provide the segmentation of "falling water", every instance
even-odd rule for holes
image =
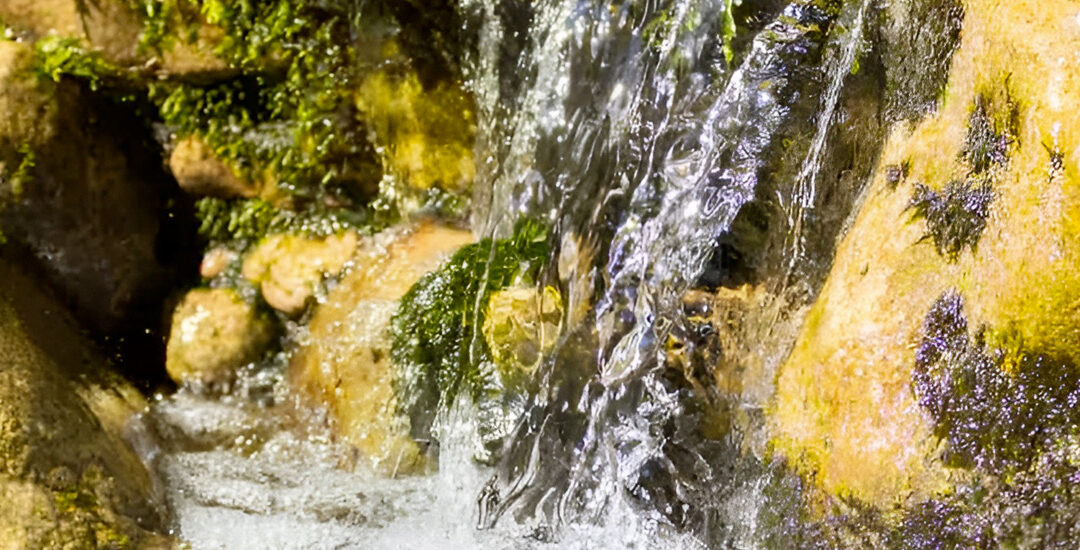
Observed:
[[[723,444],[702,439],[688,424],[710,397],[671,383],[665,369],[665,343],[673,331],[686,331],[681,298],[703,272],[718,239],[726,233],[742,206],[753,198],[762,174],[785,131],[796,125],[792,107],[806,71],[823,58],[824,34],[836,17],[810,2],[789,3],[745,48],[736,65],[725,60],[723,38],[724,2],[679,3],[664,7],[557,2],[537,4],[526,50],[541,52],[537,57],[523,56],[513,71],[535,77],[520,87],[507,86],[499,64],[484,56],[476,63],[474,84],[490,122],[485,140],[509,145],[488,174],[490,208],[480,226],[496,234],[518,215],[548,218],[559,229],[558,243],[593,243],[602,287],[590,319],[551,356],[542,373],[549,391],[537,394],[509,446],[505,459],[482,496],[483,526],[494,526],[511,508],[546,532],[568,522],[602,523],[611,510],[644,504],[665,521],[683,527],[707,528],[710,503],[692,501],[715,490],[681,481],[695,477],[706,484],[724,484],[716,461],[734,460]],[[824,67],[828,88],[822,99],[817,130],[798,180],[796,201],[811,208],[815,180],[843,82],[861,45],[861,27],[869,2],[841,15],[849,28]],[[500,118],[497,105],[510,103],[495,89],[521,93],[521,106],[547,105],[544,110]],[[592,292],[594,281],[564,281],[564,293],[572,297]],[[494,25],[480,35],[506,32]],[[676,485],[675,494],[664,494],[666,485]]]
[[[141,436],[143,452],[155,465],[178,520],[177,531],[196,548],[600,547],[760,547],[768,468],[745,450],[738,430],[716,440],[702,435],[702,418],[722,400],[737,408],[759,407],[717,390],[708,373],[672,374],[666,364],[667,342],[692,332],[682,298],[701,278],[741,210],[768,186],[789,216],[781,238],[798,243],[804,215],[816,205],[816,191],[845,84],[864,46],[870,2],[761,2],[736,36],[724,33],[733,4],[724,0],[634,0],[623,3],[558,0],[527,2],[465,0],[457,7],[476,43],[463,65],[478,107],[477,175],[473,224],[478,235],[505,236],[520,217],[542,220],[553,228],[553,251],[543,283],[558,286],[570,313],[583,303],[585,314],[564,324],[566,331],[537,373],[541,391],[531,397],[494,468],[472,461],[475,416],[469,403],[460,402],[435,423],[439,442],[438,473],[424,478],[384,479],[360,466],[338,467],[346,452],[321,433],[303,432],[267,419],[239,392],[224,403],[183,391],[155,404],[142,429],[167,442],[160,446]],[[774,182],[778,160],[793,151],[802,153],[792,181]],[[260,383],[279,393],[285,391],[279,368]],[[798,246],[785,252],[788,263],[798,262],[804,252]]]

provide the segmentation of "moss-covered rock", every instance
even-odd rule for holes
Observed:
[[[388,475],[420,470],[424,465],[423,450],[411,437],[408,419],[399,414],[394,384],[394,370],[391,361],[391,320],[403,295],[426,273],[434,269],[454,251],[473,240],[472,233],[425,222],[402,231],[390,230],[365,243],[353,261],[355,266],[315,309],[305,337],[290,366],[290,381],[312,404],[326,408],[335,431],[343,441],[357,448],[378,471]]]
[[[476,458],[488,461],[492,452],[501,448],[502,439],[520,412],[520,394],[510,389],[525,377],[518,376],[503,380],[483,333],[492,294],[507,287],[536,285],[541,271],[548,259],[548,235],[543,225],[523,218],[517,222],[512,237],[501,239],[485,239],[462,248],[437,270],[424,276],[404,295],[393,319],[392,356],[396,373],[394,381],[400,408],[408,416],[413,437],[419,440],[433,439],[432,427],[439,412],[449,410],[460,399],[475,405],[479,411],[478,434],[482,446]]]
[[[12,267],[11,258],[0,258],[0,548],[83,548],[172,547],[166,538],[153,533],[165,528],[162,508],[154,495],[152,476],[125,439],[133,415],[143,410],[147,403],[131,385],[109,371],[105,363],[75,327],[62,306],[39,290],[32,279]]]
[[[7,25],[17,34],[33,40],[49,37],[60,37],[73,39],[89,50],[100,53],[107,61],[117,66],[134,69],[149,76],[203,79],[217,77],[231,73],[225,60],[216,55],[215,50],[223,37],[221,29],[211,24],[187,25],[178,16],[157,24],[163,28],[155,30],[160,34],[167,32],[174,38],[167,43],[147,44],[146,37],[148,18],[144,8],[153,4],[119,0],[11,0],[0,4],[0,22]],[[155,2],[162,5],[170,2]]]
[[[171,378],[178,383],[195,383],[210,384],[230,381],[237,369],[259,358],[269,345],[273,333],[267,319],[241,298],[234,290],[225,288],[191,290],[174,311],[167,345],[166,368]]]
[[[400,76],[380,70],[366,77],[355,92],[358,111],[382,152],[387,171],[397,176],[406,189],[425,191],[434,188],[462,195],[470,191],[476,169],[472,152],[475,130],[475,108],[470,97],[452,81],[440,83],[430,89],[424,89],[415,71]]]
[[[356,252],[358,244],[358,234],[354,231],[347,231],[339,235],[332,235],[325,238],[309,238],[292,235],[273,235],[261,241],[243,260],[242,275],[250,282],[259,286],[263,297],[271,307],[291,315],[300,313],[314,296],[324,276],[337,276]]]
[[[973,0],[964,2],[965,18],[961,44],[954,57],[945,95],[935,113],[916,124],[895,127],[884,149],[881,167],[850,230],[838,248],[833,268],[777,381],[777,393],[770,417],[774,449],[828,491],[883,507],[904,499],[942,493],[962,471],[951,468],[965,461],[943,461],[942,453],[964,440],[969,457],[1005,451],[1033,461],[1045,446],[1038,438],[1008,441],[1017,434],[985,424],[991,434],[960,440],[934,418],[930,388],[939,388],[956,399],[993,400],[994,406],[974,415],[996,414],[1021,424],[1031,399],[1018,399],[1013,391],[1040,391],[1030,370],[1080,364],[1080,317],[1074,304],[1080,288],[1076,263],[1080,250],[1080,198],[1077,194],[1080,162],[1080,77],[1072,62],[1080,40],[1074,5],[1067,1],[1003,3]],[[918,355],[933,334],[935,304],[952,293],[963,301],[964,324],[956,357],[968,357],[956,371]],[[967,386],[915,384],[913,375],[957,371]],[[967,387],[978,387],[981,397],[963,397]],[[1011,356],[1053,358],[1036,360],[1007,360]],[[979,340],[968,344],[968,326]],[[993,369],[1000,370],[1004,379],[994,382]]]

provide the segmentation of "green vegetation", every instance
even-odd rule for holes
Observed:
[[[199,25],[198,17],[225,30],[216,52],[241,74],[237,78],[204,86],[168,81],[150,85],[150,97],[160,108],[162,120],[180,137],[197,134],[211,146],[217,156],[232,165],[242,177],[252,180],[272,180],[278,189],[301,200],[322,198],[328,192],[337,198],[366,199],[379,176],[373,153],[355,114],[351,91],[361,59],[351,37],[359,32],[357,4],[349,2],[272,1],[255,3],[244,0],[179,0],[185,3],[145,10],[152,13],[143,39],[154,43],[158,30],[174,19],[188,17],[187,25]],[[148,6],[159,2],[147,0]]]
[[[502,387],[489,349],[481,332],[489,298],[493,292],[514,284],[533,285],[548,253],[547,233],[539,224],[529,221],[518,222],[512,238],[496,240],[486,239],[461,249],[450,258],[442,268],[423,277],[404,296],[392,322],[392,357],[397,373],[395,384],[401,410],[411,418],[413,437],[427,439],[436,410],[446,410],[462,392],[479,404],[497,397]]]
[[[741,0],[725,0],[725,5],[721,30],[723,45],[723,51],[726,61],[730,66],[734,57],[733,41],[737,32],[734,14],[734,5],[741,4]]]
[[[72,77],[86,82],[92,90],[98,90],[104,82],[112,82],[122,78],[122,71],[103,60],[100,54],[85,50],[78,39],[55,36],[47,36],[35,42],[35,68],[42,77],[58,82],[64,77]]]
[[[146,18],[140,48],[162,51],[173,47],[178,40],[195,42],[200,28],[215,27],[216,54],[232,68],[215,80],[148,79],[144,73],[110,66],[98,53],[85,50],[77,39],[54,37],[38,40],[36,67],[42,77],[55,81],[70,77],[111,97],[134,101],[151,123],[160,119],[172,140],[196,135],[241,179],[252,183],[264,200],[201,199],[196,206],[203,235],[212,240],[256,239],[271,231],[334,232],[342,227],[386,224],[404,211],[418,209],[449,217],[459,217],[475,171],[471,154],[473,129],[471,99],[453,85],[421,86],[392,39],[395,25],[378,10],[350,0],[127,0]]]
[[[336,234],[348,228],[370,230],[385,225],[385,221],[373,218],[374,214],[364,211],[318,208],[302,213],[279,209],[259,198],[234,200],[206,197],[197,201],[195,214],[199,222],[199,234],[210,241],[221,242],[240,240],[253,243],[272,233],[294,233],[319,237]]]
[[[33,149],[27,144],[23,144],[17,148],[17,154],[19,161],[16,168],[9,179],[11,186],[12,194],[14,199],[18,200],[23,193],[26,184],[30,183],[32,176],[32,172],[36,164],[36,155]]]

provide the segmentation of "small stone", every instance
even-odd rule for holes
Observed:
[[[242,272],[245,279],[260,286],[263,297],[270,306],[287,314],[294,315],[302,312],[314,295],[317,288],[324,276],[337,276],[356,252],[359,240],[355,231],[348,231],[341,234],[319,239],[290,235],[273,235],[263,240],[244,260]]]
[[[268,321],[262,317],[232,289],[219,288],[215,289],[197,289],[188,293],[173,314],[172,325],[167,347],[166,368],[170,377],[178,383],[196,382],[209,383],[227,381],[236,369],[259,358],[270,343],[272,334]]]
[[[237,257],[236,253],[224,247],[216,247],[206,252],[200,264],[200,275],[206,279],[211,279],[223,273],[230,263],[232,263]]]
[[[258,195],[258,186],[241,178],[223,161],[215,155],[211,147],[198,137],[190,136],[180,140],[175,146],[169,158],[169,166],[179,186],[187,193],[196,196],[209,196],[221,198],[250,198]]]

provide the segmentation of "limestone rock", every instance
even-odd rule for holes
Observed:
[[[259,358],[269,345],[272,335],[268,321],[261,316],[232,289],[219,288],[215,289],[196,289],[189,292],[175,310],[167,346],[166,368],[171,378],[179,383],[192,382],[211,383],[229,380],[237,368]]]
[[[179,186],[187,193],[196,196],[209,196],[223,198],[251,198],[258,195],[258,186],[253,182],[242,179],[223,161],[216,156],[210,146],[197,136],[189,136],[176,143],[169,157],[169,166]]]
[[[388,233],[367,244],[357,256],[354,268],[316,309],[309,326],[309,334],[290,365],[290,380],[310,402],[328,410],[335,431],[344,441],[360,450],[378,471],[388,475],[415,471],[423,466],[422,450],[409,436],[408,421],[398,414],[394,394],[389,327],[398,301],[413,284],[457,249],[473,240],[471,232],[422,223],[400,234]]]
[[[777,395],[770,416],[774,448],[827,490],[884,507],[908,496],[930,495],[947,486],[951,469],[941,462],[942,441],[935,434],[930,411],[913,390],[913,371],[932,319],[929,312],[947,296],[962,298],[968,326],[988,342],[1003,334],[1022,343],[1024,354],[1052,357],[1076,365],[1080,359],[1079,271],[1080,167],[1080,74],[1075,70],[1080,43],[1075,4],[1065,1],[1004,3],[970,0],[966,4],[961,46],[954,56],[946,94],[936,113],[917,124],[896,126],[885,147],[880,169],[851,228],[839,246],[833,268],[777,381]],[[1004,402],[997,408],[1004,417],[1012,413]],[[1015,368],[1032,368],[1020,361]]]
[[[154,493],[151,475],[124,438],[134,415],[147,407],[144,399],[132,386],[108,370],[103,359],[92,349],[60,305],[36,288],[34,282],[0,257],[0,548],[47,548],[172,547],[167,538],[153,532],[165,529],[162,507]]]
[[[249,281],[260,286],[264,298],[268,304],[280,311],[290,314],[300,313],[315,294],[316,289],[324,276],[337,276],[357,250],[358,237],[355,231],[347,231],[339,235],[334,235],[324,238],[309,238],[292,235],[274,235],[266,238],[244,259],[242,274]]]

